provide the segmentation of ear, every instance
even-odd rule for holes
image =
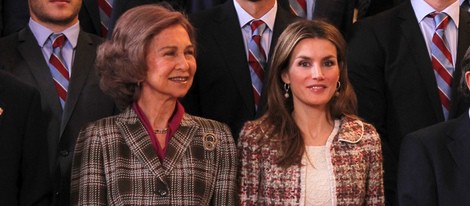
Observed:
[[[287,71],[285,72],[284,72],[281,74],[281,78],[284,83],[289,84],[290,84],[290,77]]]
[[[464,75],[465,75],[465,79],[467,87],[470,89],[470,71],[466,71]]]

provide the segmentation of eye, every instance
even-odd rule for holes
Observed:
[[[185,50],[184,54],[185,52],[185,55],[189,55],[194,56],[195,52],[194,49],[189,49]]]
[[[311,66],[310,62],[306,61],[299,61],[298,64],[298,66],[303,67],[310,67]]]
[[[170,50],[172,51],[168,51],[164,52],[164,56],[176,56],[176,51]]]
[[[327,67],[331,67],[336,65],[336,60],[330,59],[328,60],[327,60],[322,64]]]

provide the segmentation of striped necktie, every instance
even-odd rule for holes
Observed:
[[[291,13],[297,16],[305,18],[306,16],[307,18],[307,13],[306,9],[307,5],[306,0],[289,0],[290,9]]]
[[[66,38],[64,34],[60,33],[61,34],[51,34],[50,38],[52,43],[52,52],[49,61],[49,65],[50,69],[53,79],[55,87],[57,91],[58,95],[62,107],[63,109],[67,98],[67,93],[70,77],[69,71],[67,68],[66,64],[62,55],[62,49],[66,41]]]
[[[110,20],[112,11],[113,0],[98,0],[98,4],[100,17],[101,26],[100,27],[100,33],[102,37],[107,37],[109,29]]]
[[[267,62],[266,54],[261,44],[262,35],[266,28],[266,24],[261,20],[253,20],[250,22],[250,26],[252,33],[252,37],[248,44],[248,62],[250,70],[250,74],[252,83],[254,100],[255,106],[255,110],[257,110],[260,102],[260,98],[263,86],[264,74],[264,70],[266,66],[266,60]]]
[[[445,35],[445,30],[450,19],[448,15],[445,13],[434,12],[428,15],[434,20],[435,24],[435,32],[432,38],[431,50],[432,58],[432,64],[434,71],[437,83],[440,101],[441,101],[443,112],[445,120],[447,120],[450,108],[451,97],[452,75],[454,71],[454,67],[452,58],[447,41]]]

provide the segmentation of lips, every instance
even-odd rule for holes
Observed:
[[[68,3],[71,1],[69,0],[50,0],[50,2],[55,3],[55,2],[60,3]]]
[[[184,77],[179,76],[175,77],[170,77],[169,80],[180,83],[186,83],[189,79],[189,77]]]

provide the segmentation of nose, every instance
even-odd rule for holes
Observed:
[[[177,61],[178,61],[177,64],[177,69],[183,70],[184,71],[189,70],[190,64],[189,60],[190,62],[191,60],[186,58],[185,55],[183,55],[179,57]]]
[[[312,79],[323,79],[324,77],[323,72],[322,74],[322,70],[320,66],[315,64],[315,65],[312,66],[311,71],[311,75]]]

